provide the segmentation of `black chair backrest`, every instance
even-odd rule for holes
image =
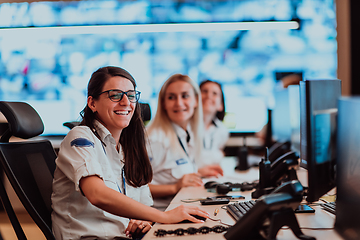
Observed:
[[[9,128],[2,134],[1,142],[8,142],[11,136],[13,136],[24,139],[28,139],[39,135],[43,132],[44,126],[42,121],[36,110],[32,108],[29,104],[22,102],[8,102],[0,101],[0,110],[8,122]]]
[[[51,215],[52,210],[51,207],[52,182],[54,173],[56,166],[55,164],[56,154],[51,144],[48,140],[42,140],[36,141],[28,140],[30,141],[9,142],[0,142],[0,165],[4,171],[18,197],[31,217],[41,230],[47,239],[55,239],[52,232]],[[4,141],[10,137],[15,136],[21,138],[29,138],[34,137],[42,133],[43,129],[43,124],[38,114],[30,105],[20,102],[0,102],[0,110],[8,121],[9,127],[5,136],[0,139]],[[26,239],[16,217],[12,215],[13,210],[11,204],[6,204],[8,197],[1,194],[1,198],[10,220],[19,239]]]
[[[139,106],[140,104],[141,111],[141,115],[143,122],[146,122],[150,120],[151,118],[151,112],[150,105],[147,103],[140,103]]]

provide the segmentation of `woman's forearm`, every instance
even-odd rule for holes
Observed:
[[[161,185],[149,184],[149,187],[153,198],[160,198],[174,196],[179,190],[179,189],[176,184]]]
[[[147,206],[128,197],[123,194],[116,191],[108,187],[104,184],[103,180],[96,176],[89,176],[81,179],[80,184],[82,191],[89,201],[95,206],[105,211],[118,216],[134,219],[149,220],[147,221],[166,223],[167,221],[166,216],[163,212],[151,207]]]

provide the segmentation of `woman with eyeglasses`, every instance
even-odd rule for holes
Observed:
[[[224,156],[224,152],[225,145],[229,138],[230,134],[228,129],[224,126],[222,122],[224,118],[225,114],[224,94],[221,86],[218,82],[210,80],[201,81],[200,86],[203,110],[203,116],[205,128],[204,141],[203,139],[204,150],[201,158],[202,162],[200,165],[215,164],[219,164]]]
[[[116,67],[103,67],[93,73],[88,85],[88,95],[87,104],[81,113],[82,119],[80,126],[74,127],[67,135],[61,144],[57,159],[53,183],[52,206],[53,210],[52,217],[53,231],[56,239],[117,239],[140,236],[149,230],[153,222],[168,223],[176,223],[186,219],[195,222],[202,222],[191,215],[198,215],[207,218],[209,214],[196,207],[187,207],[181,206],[167,212],[163,212],[151,207],[153,201],[147,184],[151,181],[153,176],[151,166],[145,146],[144,126],[140,114],[140,108],[138,102],[141,93],[136,90],[136,84],[133,78],[126,70]]]
[[[206,177],[222,175],[223,171],[219,165],[209,165],[198,168],[203,148],[203,131],[204,127],[200,91],[198,86],[188,75],[176,74],[170,77],[163,85],[159,93],[157,111],[155,117],[148,127],[149,145],[148,151],[153,169],[153,179],[149,186],[154,199],[154,207],[161,209],[166,208],[175,194],[183,187],[192,186],[202,186],[203,184],[201,177]]]

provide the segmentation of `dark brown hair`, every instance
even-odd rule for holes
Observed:
[[[145,128],[141,116],[141,109],[139,104],[137,101],[135,110],[128,126],[123,129],[119,140],[123,150],[125,162],[124,170],[127,182],[134,187],[139,187],[148,183],[152,180],[153,173],[146,148],[145,135]],[[123,77],[131,81],[136,90],[136,82],[129,72],[119,67],[108,66],[99,69],[92,74],[88,84],[88,97],[92,96],[95,100],[99,98],[99,93],[103,92],[103,88],[108,79],[115,76]],[[88,126],[101,141],[101,140],[94,126],[94,120],[97,119],[97,115],[91,111],[87,104],[81,113],[82,120],[80,125]]]
[[[206,84],[207,83],[214,83],[218,85],[220,89],[221,93],[221,95],[223,110],[221,111],[217,111],[216,116],[219,120],[223,121],[225,114],[225,104],[224,95],[221,84],[218,82],[210,80],[205,80],[199,84],[201,90],[202,86]]]

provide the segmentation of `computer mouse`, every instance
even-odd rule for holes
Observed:
[[[243,182],[241,188],[240,187],[241,191],[246,191],[251,190],[257,187],[258,183],[259,182],[255,182],[255,181],[251,183],[247,182]]]
[[[197,215],[194,215],[192,214],[190,215],[200,220],[205,221],[206,221],[207,218]],[[188,220],[184,220],[180,222],[178,223],[194,223],[192,221]]]
[[[205,189],[216,188],[216,187],[219,183],[215,181],[208,181],[210,182],[206,182],[204,185]]]
[[[226,184],[219,184],[217,185],[216,186],[216,192],[219,194],[226,194],[233,189],[232,188],[230,185]]]

